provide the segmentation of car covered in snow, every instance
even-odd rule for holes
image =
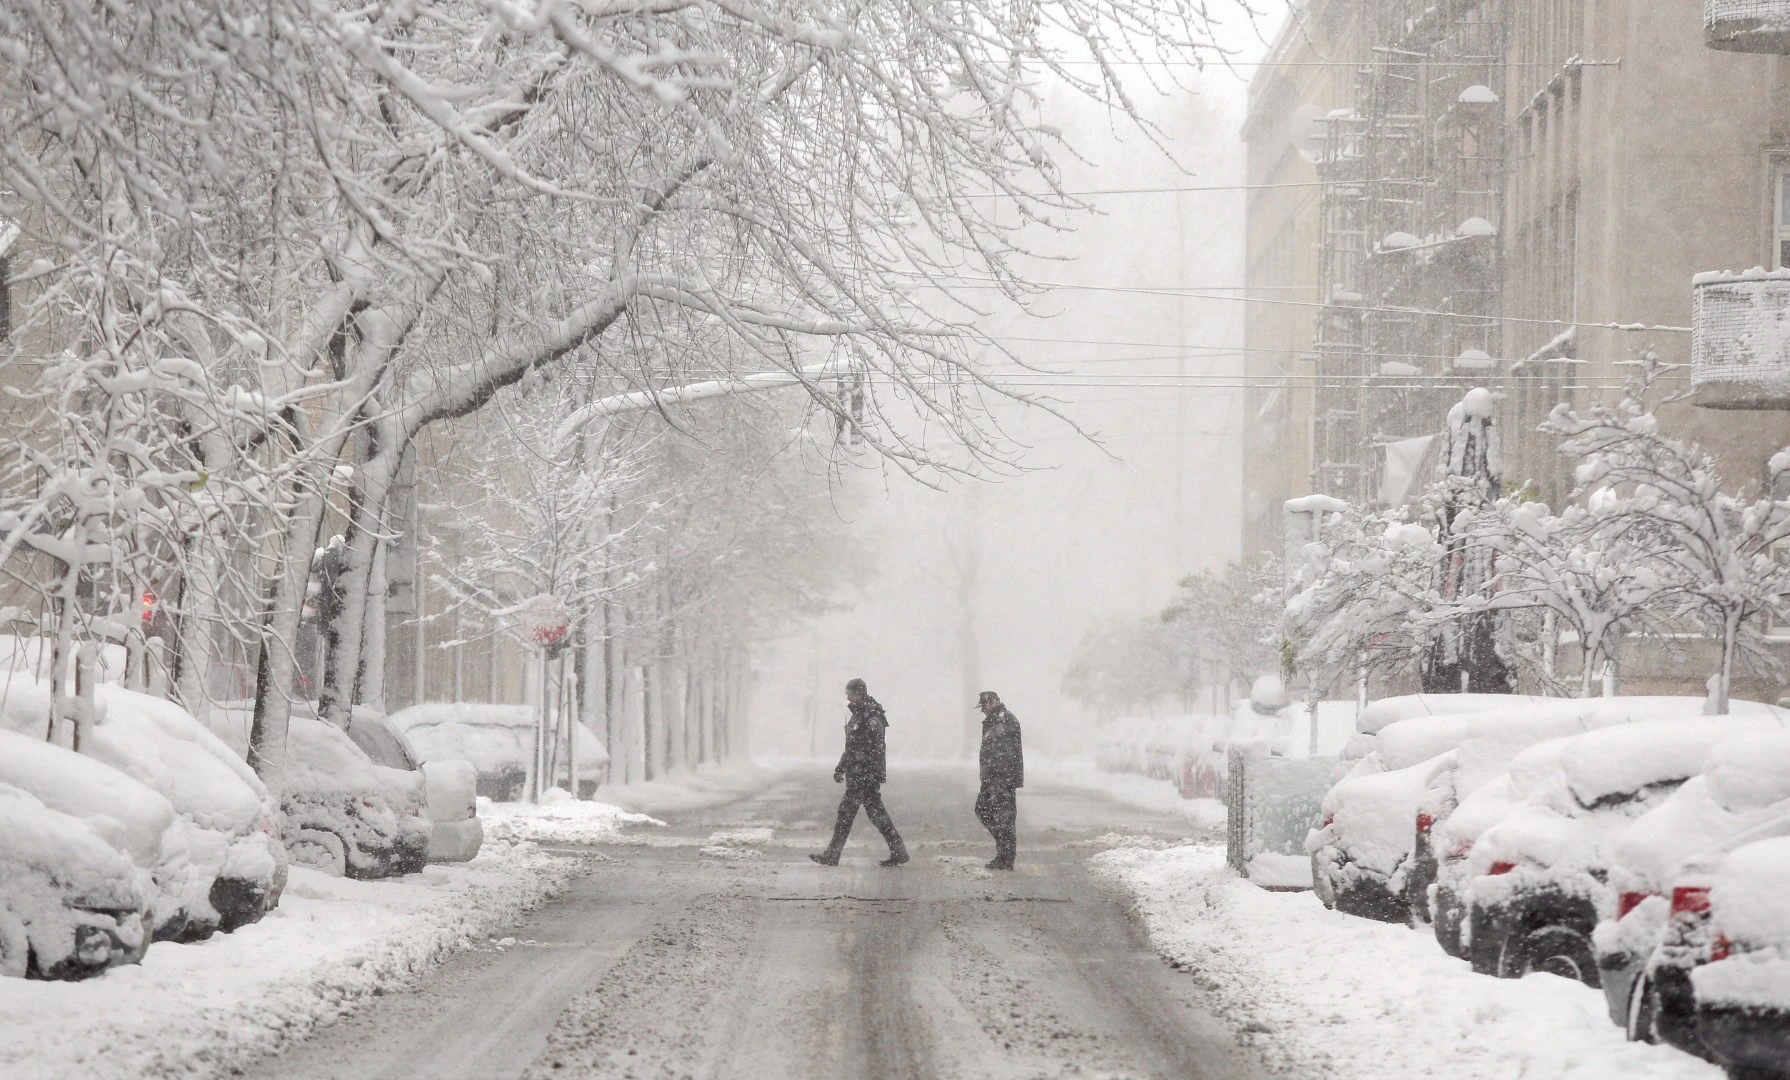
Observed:
[[[1637,820],[1616,841],[1608,883],[1617,900],[1615,911],[1598,924],[1593,940],[1610,1015],[1632,1040],[1661,1040],[1688,1052],[1708,1055],[1697,1033],[1690,971],[1710,959],[1709,896],[1712,875],[1728,852],[1752,842],[1790,834],[1790,731],[1744,735],[1715,746],[1707,757],[1702,774],[1691,778],[1657,807]]]
[[[1790,1076],[1790,901],[1790,837],[1778,837],[1740,846],[1725,856],[1716,871],[1707,896],[1713,948],[1708,962],[1691,974],[1697,1009],[1697,1030],[1702,1042],[1726,1070],[1731,1080],[1787,1080]]]
[[[1446,695],[1415,695],[1371,704],[1362,711],[1361,731],[1344,752],[1343,774],[1324,799],[1322,823],[1307,840],[1315,889],[1321,898],[1346,913],[1395,922],[1431,918],[1430,891],[1441,859],[1429,837],[1434,825],[1450,816],[1461,800],[1502,772],[1523,749],[1556,737],[1667,716],[1701,714],[1702,698],[1640,697],[1573,699],[1486,695],[1459,695],[1477,701],[1503,699],[1509,707],[1477,711],[1447,711]],[[1773,707],[1751,702],[1735,702],[1736,713],[1780,715]],[[1385,721],[1386,715],[1399,716],[1420,707],[1434,712]]]
[[[81,755],[108,765],[164,797],[174,811],[183,836],[185,893],[158,902],[157,939],[197,940],[256,921],[276,904],[286,876],[286,856],[279,835],[278,808],[258,778],[229,748],[177,703],[102,683],[95,689],[95,720],[86,733]],[[28,737],[40,737],[48,722],[49,698],[47,684],[26,676],[12,676],[0,691],[0,725]],[[178,928],[168,921],[179,911]]]
[[[194,868],[194,892],[186,905],[187,921],[180,940],[200,940],[217,931],[228,932],[254,922],[276,906],[287,877],[287,856],[280,836],[279,807],[255,773],[222,742],[176,702],[104,684],[96,692],[102,714],[83,750],[165,795],[188,827],[189,860]]]
[[[285,842],[290,861],[336,876],[378,878],[419,871],[427,862],[432,826],[428,816],[424,777],[420,772],[377,765],[341,728],[324,721],[294,714],[289,721],[285,781],[281,804],[286,821]]]
[[[1618,901],[1608,882],[1616,841],[1631,824],[1662,803],[1688,779],[1699,774],[1712,748],[1731,738],[1763,731],[1785,730],[1787,719],[1773,711],[1751,715],[1705,716],[1652,720],[1595,730],[1540,749],[1555,753],[1551,770],[1536,770],[1535,758],[1514,764],[1510,811],[1475,840],[1458,887],[1474,969],[1504,977],[1519,977],[1532,971],[1548,971],[1598,986],[1602,982],[1592,945],[1593,930],[1601,920],[1615,913]]]
[[[346,734],[377,766],[422,773],[427,817],[432,827],[427,854],[430,862],[468,861],[476,856],[483,841],[483,827],[477,813],[477,771],[468,760],[448,758],[424,760],[405,735],[387,716],[370,710],[356,709]]]
[[[196,889],[189,856],[187,827],[164,796],[92,756],[7,729],[0,729],[0,783],[27,793],[52,810],[80,820],[129,857],[152,910],[151,932],[154,940],[173,940],[184,931],[188,917],[186,905]]]
[[[25,790],[0,782],[0,976],[80,980],[141,959],[151,941],[151,898],[131,857],[102,836],[94,824],[53,809]]]
[[[515,801],[523,796],[534,751],[536,714],[530,706],[471,703],[429,703],[398,710],[385,719],[401,735],[418,761],[427,764],[446,761],[469,761],[476,772],[477,794],[495,801]],[[607,775],[610,758],[602,740],[583,723],[574,724],[578,797],[590,798]],[[564,752],[557,754],[554,771],[556,783],[572,791],[569,763]]]

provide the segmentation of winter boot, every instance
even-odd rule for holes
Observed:
[[[879,864],[884,867],[898,867],[910,861],[910,857],[903,844],[898,843],[891,848],[889,857]]]
[[[838,866],[840,855],[834,852],[828,851],[821,853],[811,853],[808,857],[814,862],[823,866],[834,867]]]

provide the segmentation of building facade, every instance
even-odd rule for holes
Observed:
[[[1272,377],[1300,369],[1287,409],[1300,424],[1258,425],[1245,449],[1245,550],[1278,550],[1280,498],[1321,492],[1366,505],[1404,502],[1429,474],[1422,452],[1466,387],[1484,384],[1497,394],[1506,481],[1558,506],[1571,497],[1573,465],[1538,426],[1555,404],[1617,399],[1645,362],[1655,365],[1657,409],[1666,433],[1697,443],[1717,458],[1725,487],[1758,492],[1772,454],[1790,444],[1790,411],[1698,408],[1692,393],[1692,277],[1711,270],[1781,269],[1790,261],[1790,58],[1706,48],[1703,5],[1671,0],[1377,0],[1351,5],[1315,0],[1296,10],[1252,84],[1246,140],[1250,184],[1283,183],[1298,170],[1316,189],[1253,189],[1248,206],[1249,347],[1258,405],[1277,400]],[[1624,688],[1674,685],[1706,665],[1694,654],[1682,663],[1625,663]],[[1319,119],[1315,156],[1289,151],[1288,126],[1299,108]],[[1316,286],[1315,308],[1271,303],[1267,284]],[[1277,237],[1299,235],[1290,264]]]

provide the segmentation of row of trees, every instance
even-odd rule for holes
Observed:
[[[1509,495],[1483,482],[1495,472],[1450,469],[1413,508],[1332,513],[1307,555],[1287,604],[1285,630],[1293,663],[1317,686],[1333,686],[1376,671],[1424,674],[1427,690],[1508,689],[1518,680],[1548,692],[1589,695],[1629,638],[1646,638],[1669,650],[1695,638],[1720,642],[1720,660],[1710,683],[1715,708],[1725,711],[1736,670],[1769,668],[1774,661],[1762,643],[1769,624],[1790,610],[1790,500],[1780,496],[1790,475],[1790,450],[1773,456],[1759,494],[1748,496],[1726,488],[1712,458],[1696,446],[1664,435],[1641,384],[1615,406],[1595,402],[1580,412],[1559,405],[1543,428],[1561,439],[1561,451],[1578,461],[1575,501],[1557,513],[1520,491]],[[1556,654],[1562,644],[1577,646],[1577,671],[1563,671]],[[1473,683],[1475,672],[1507,679],[1503,686]],[[1439,669],[1454,677],[1430,687],[1427,676]]]
[[[1279,672],[1283,571],[1280,561],[1270,556],[1251,562],[1229,563],[1217,571],[1207,570],[1182,579],[1170,604],[1158,614],[1139,618],[1118,618],[1096,621],[1083,635],[1061,681],[1061,690],[1103,721],[1168,700],[1189,711],[1207,676],[1245,692],[1257,676]]]
[[[1019,230],[1083,208],[1058,182],[1059,133],[1037,121],[1033,84],[1042,75],[1128,111],[1118,64],[1195,57],[1206,41],[1203,8],[1185,0],[968,0],[959,4],[757,0],[590,3],[466,0],[344,6],[307,0],[155,0],[123,7],[21,0],[0,9],[0,212],[23,227],[8,285],[20,295],[5,358],[20,417],[0,455],[0,566],[50,609],[60,659],[79,637],[119,637],[141,653],[138,598],[160,587],[181,697],[201,696],[216,640],[233,635],[257,664],[251,760],[277,789],[312,557],[338,517],[345,522],[325,629],[321,712],[339,723],[377,687],[386,591],[381,547],[402,532],[401,494],[420,438],[541,374],[588,370],[586,398],[774,369],[796,374],[808,407],[896,469],[922,479],[1011,453],[987,420],[981,350],[1001,351],[970,328],[989,286],[1021,299]],[[596,462],[616,444],[570,425],[536,460]],[[855,359],[849,387],[810,373],[839,344]],[[652,469],[625,449],[608,473]],[[726,424],[702,431],[660,412],[687,433],[722,442]],[[687,602],[665,585],[654,604],[683,611]]]

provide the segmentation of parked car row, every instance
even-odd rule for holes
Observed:
[[[357,713],[347,731],[302,714],[291,718],[285,784],[277,802],[246,763],[247,714],[222,710],[213,731],[175,703],[103,683],[95,687],[93,721],[84,726],[79,753],[72,748],[72,730],[48,742],[50,707],[48,683],[17,672],[0,676],[0,975],[79,980],[140,959],[154,942],[194,942],[253,923],[278,904],[291,862],[340,876],[374,878],[417,871],[427,862],[472,859],[481,843],[473,766],[463,761],[420,762],[402,734],[377,713]]]
[[[1790,709],[1734,701],[1731,715],[1707,716],[1696,698],[1504,699],[1460,699],[1412,696],[1369,705],[1323,805],[1321,824],[1308,838],[1315,890],[1326,905],[1363,917],[1431,926],[1440,946],[1482,973],[1511,978],[1544,971],[1603,988],[1612,1019],[1634,1039],[1664,1042],[1724,1065],[1734,1080],[1790,1080]]]
[[[278,828],[278,810],[261,782],[231,750],[177,705],[110,685],[97,688],[95,721],[88,726],[81,752],[45,740],[50,712],[48,687],[27,675],[13,675],[0,684],[0,794],[5,794],[8,825],[0,834],[0,963],[0,973],[48,978],[81,978],[139,959],[153,941],[195,941],[257,921],[277,904],[286,879],[287,859]]]

